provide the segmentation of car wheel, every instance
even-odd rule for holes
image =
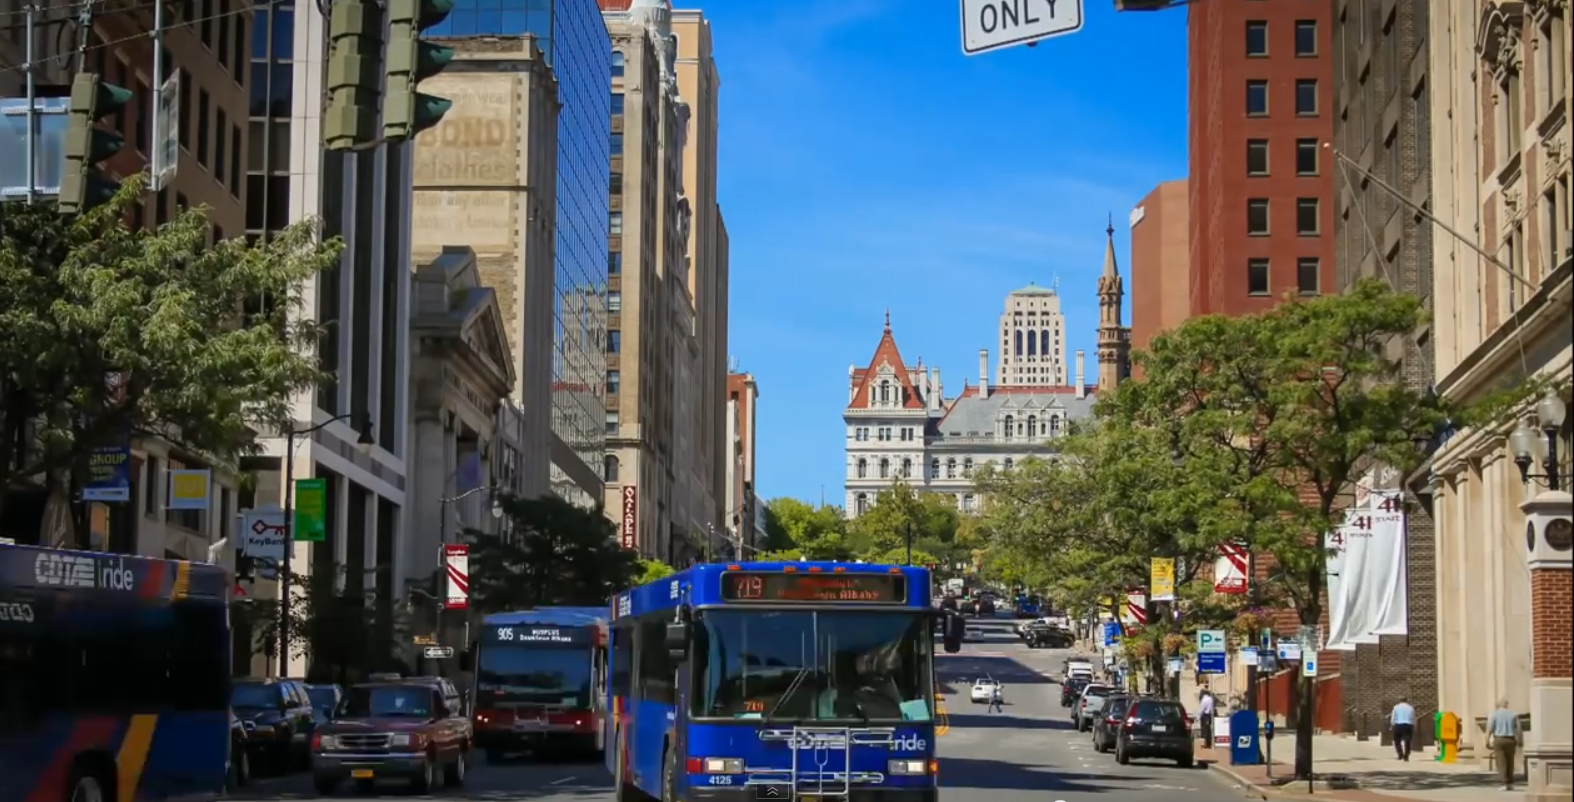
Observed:
[[[411,783],[413,791],[418,794],[425,794],[430,792],[436,784],[435,761],[431,755],[422,764],[421,773]]]
[[[1124,765],[1128,765],[1130,761],[1130,757],[1127,751],[1117,742],[1116,749],[1116,759],[1119,764]]]
[[[337,780],[330,776],[318,775],[314,777],[314,788],[319,796],[331,796],[335,794],[339,784]]]
[[[456,788],[464,785],[467,773],[468,751],[462,744],[460,750],[456,757],[454,762],[444,767],[444,781],[447,786]]]
[[[235,787],[243,787],[249,784],[251,779],[251,772],[249,754],[244,745],[232,748],[231,775],[232,782]]]
[[[88,767],[80,767],[73,770],[71,782],[64,798],[64,802],[105,802],[110,796],[103,778],[94,770]]]
[[[1181,768],[1189,769],[1194,767],[1195,759],[1193,755],[1186,755],[1177,759],[1177,765]]]

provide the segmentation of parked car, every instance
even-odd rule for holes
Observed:
[[[1061,681],[1061,706],[1070,708],[1080,696],[1082,691],[1090,682],[1083,678],[1069,678]]]
[[[1117,695],[1106,698],[1093,721],[1092,732],[1092,740],[1095,751],[1102,753],[1112,750],[1116,742],[1119,729],[1124,722],[1127,711],[1133,701],[1132,697],[1124,695]]]
[[[992,678],[978,678],[972,686],[970,696],[972,702],[976,704],[989,702],[996,688],[1001,686],[1000,682]]]
[[[1133,758],[1155,757],[1175,760],[1180,767],[1188,768],[1194,765],[1194,744],[1190,717],[1178,701],[1158,699],[1138,699],[1130,707],[1117,735],[1115,750],[1117,762],[1127,764]]]
[[[1101,707],[1106,698],[1116,693],[1118,690],[1109,685],[1092,683],[1086,686],[1077,702],[1072,708],[1072,720],[1078,731],[1083,732],[1090,730],[1096,713]]]
[[[310,761],[310,737],[316,728],[317,718],[304,684],[296,680],[268,678],[234,680],[231,690],[231,708],[246,728],[248,758],[251,766],[256,766],[259,760],[275,771],[285,773],[297,766],[306,767]]]
[[[229,714],[229,735],[230,743],[227,776],[227,784],[230,789],[237,789],[248,785],[251,777],[247,725],[230,709]]]

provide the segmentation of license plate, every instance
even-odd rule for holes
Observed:
[[[351,779],[374,779],[374,771],[369,769],[355,769],[351,771]]]
[[[1167,725],[1151,725],[1151,732],[1162,733],[1167,731]]]

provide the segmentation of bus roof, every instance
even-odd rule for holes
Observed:
[[[720,563],[699,564],[650,583],[621,592],[613,599],[616,617],[634,616],[675,607],[685,600],[691,605],[722,604],[720,577],[729,571],[780,573],[851,574],[884,574],[899,573],[907,577],[906,607],[927,608],[931,606],[930,572],[926,567],[828,561],[774,561],[770,562]]]
[[[0,544],[0,588],[60,590],[130,596],[142,599],[202,598],[227,601],[231,586],[228,571],[216,564],[108,553],[47,548],[35,546]]]
[[[534,625],[563,627],[605,625],[610,617],[608,607],[542,607],[537,609],[496,613],[485,616],[483,620],[483,626],[525,626]]]

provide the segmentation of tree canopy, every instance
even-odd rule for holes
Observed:
[[[603,605],[613,594],[639,582],[654,579],[666,566],[641,560],[637,552],[622,548],[616,538],[616,526],[599,511],[583,509],[551,495],[539,498],[504,497],[498,501],[504,513],[504,529],[500,535],[471,530],[465,534],[471,543],[471,603],[481,614],[551,605],[586,606]]]
[[[240,237],[215,240],[203,208],[192,208],[155,230],[131,229],[121,221],[142,198],[143,181],[134,178],[108,203],[76,218],[62,217],[51,204],[8,204],[0,251],[0,488],[25,480],[42,481],[59,498],[68,499],[83,482],[92,450],[142,436],[161,437],[187,452],[223,465],[253,450],[257,436],[279,430],[291,417],[291,397],[325,379],[312,352],[324,330],[303,308],[303,290],[310,279],[335,264],[342,246],[337,239],[321,243],[314,223],[298,223],[255,245]]]
[[[912,563],[948,566],[972,560],[972,551],[981,545],[981,534],[969,516],[960,515],[949,496],[919,491],[900,481],[878,493],[873,505],[857,518],[849,521],[841,508],[829,505],[816,507],[792,498],[777,498],[767,502],[767,551],[757,556],[762,559],[803,560],[857,560],[898,564],[906,562],[909,533],[912,540]]]

